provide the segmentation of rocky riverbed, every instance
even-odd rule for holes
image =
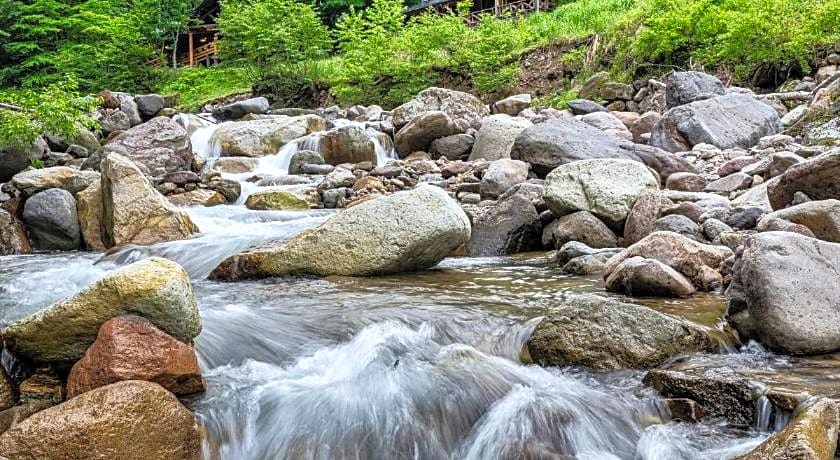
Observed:
[[[5,352],[0,390],[0,456],[11,458],[505,458],[685,458],[834,458],[840,426],[840,179],[840,69],[827,65],[806,80],[787,83],[770,95],[727,86],[710,74],[683,71],[628,86],[595,74],[566,111],[533,108],[527,93],[488,104],[467,93],[431,87],[392,111],[376,106],[310,110],[274,107],[261,97],[207,107],[203,114],[175,113],[161,96],[102,93],[101,130],[66,139],[43,138],[30,152],[0,151],[0,314]],[[43,159],[44,169],[27,168],[20,155]]]

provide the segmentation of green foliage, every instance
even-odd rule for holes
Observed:
[[[0,92],[0,145],[23,147],[30,145],[42,134],[54,135],[66,138],[73,138],[78,134],[79,126],[94,128],[96,123],[89,115],[99,102],[98,98],[79,96],[76,80],[71,78],[62,82],[51,84],[39,90],[23,89]]]
[[[840,0],[650,0],[644,7],[645,14],[644,27],[633,41],[633,50],[637,59],[684,65],[691,59],[708,66],[730,65],[734,67],[737,75],[743,78],[760,65],[798,66],[807,71],[817,49],[834,46],[840,39]]]
[[[257,77],[274,72],[283,72],[286,65],[304,60],[311,60],[325,57],[330,46],[329,32],[321,22],[316,10],[311,5],[293,0],[221,0],[221,12],[218,23],[223,38],[219,43],[220,58],[231,64],[249,68]]]
[[[182,68],[168,73],[155,90],[167,96],[177,96],[179,106],[186,109],[198,108],[211,101],[235,94],[245,93],[251,90],[251,80],[244,69],[233,67],[221,66],[216,68],[196,67]]]

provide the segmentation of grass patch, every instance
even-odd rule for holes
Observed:
[[[211,68],[200,67],[182,68],[170,73],[160,81],[156,89],[162,96],[175,97],[178,102],[178,108],[191,110],[200,108],[205,104],[214,100],[237,94],[251,92],[252,79],[244,68],[219,66]]]

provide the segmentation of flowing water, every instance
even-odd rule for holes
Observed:
[[[333,211],[277,212],[253,211],[238,204],[187,210],[203,233],[192,239],[143,247],[128,247],[107,255],[68,253],[0,257],[0,321],[8,323],[75,292],[120,265],[156,254],[180,262],[191,274],[203,321],[203,330],[195,345],[208,385],[207,393],[184,400],[195,412],[206,433],[203,449],[207,459],[663,459],[728,458],[747,451],[766,438],[770,423],[747,429],[732,428],[722,421],[688,424],[669,420],[657,394],[641,385],[641,371],[596,373],[577,368],[543,368],[525,363],[520,355],[529,334],[550,305],[573,292],[604,292],[600,279],[565,276],[545,255],[490,258],[453,258],[426,272],[376,278],[297,278],[225,283],[206,280],[206,275],[222,259],[256,243],[286,239],[327,219]],[[712,294],[684,300],[636,299],[663,312],[678,314],[713,327],[720,319],[723,309],[721,297]],[[791,361],[760,350],[716,356],[763,369],[769,375],[784,371]],[[697,366],[715,357],[696,357]],[[192,135],[208,135],[199,128]]]

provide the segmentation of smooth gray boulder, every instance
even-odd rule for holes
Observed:
[[[510,158],[510,152],[518,135],[532,124],[528,119],[513,117],[503,114],[497,114],[485,118],[477,135],[469,157],[470,162],[480,159],[491,160]]]
[[[665,81],[666,85],[666,104],[668,109],[696,101],[702,100],[725,94],[725,89],[721,81],[717,77],[702,72],[692,71],[675,72],[668,76]]]
[[[658,180],[644,164],[636,161],[613,159],[592,159],[578,161],[562,165],[554,170],[546,177],[544,199],[549,208],[556,217],[582,210],[587,211],[604,220],[611,226],[620,228],[638,197],[646,190],[658,190]]]
[[[788,354],[816,354],[840,351],[840,291],[836,282],[840,277],[840,244],[827,242],[789,232],[766,232],[749,236],[738,253],[732,271],[732,281],[726,293],[728,307],[726,317],[744,338],[756,339],[776,351]]]
[[[686,151],[698,144],[705,143],[713,145],[721,149],[740,148],[749,148],[758,143],[759,138],[780,132],[782,127],[778,114],[773,108],[749,95],[737,93],[729,94],[693,102],[670,109],[664,113],[653,129],[648,144],[670,152]]]
[[[456,201],[438,187],[423,185],[410,190],[372,199],[344,210],[316,228],[302,232],[288,241],[257,246],[225,260],[211,273],[210,278],[228,280],[309,274],[321,276],[339,275],[348,276],[370,276],[422,270],[435,265],[470,238],[470,220]]]
[[[542,366],[558,366],[581,365],[597,370],[613,370],[627,368],[645,368],[656,367],[672,356],[684,353],[715,350],[717,344],[704,327],[685,320],[661,313],[644,306],[622,302],[594,295],[574,295],[551,306],[545,316],[536,327],[527,343],[527,348],[532,359]]]
[[[81,233],[76,206],[76,202],[72,194],[68,191],[56,188],[52,188],[35,194],[24,203],[23,220],[29,230],[33,246],[38,249],[47,250],[75,250],[81,248]]]
[[[269,109],[269,101],[264,97],[258,97],[236,102],[218,107],[213,110],[213,115],[220,119],[231,120],[237,120],[248,114],[265,114]]]
[[[162,95],[156,94],[146,94],[142,95],[137,95],[134,97],[134,101],[141,116],[145,119],[149,119],[155,116],[165,105],[165,101]]]

